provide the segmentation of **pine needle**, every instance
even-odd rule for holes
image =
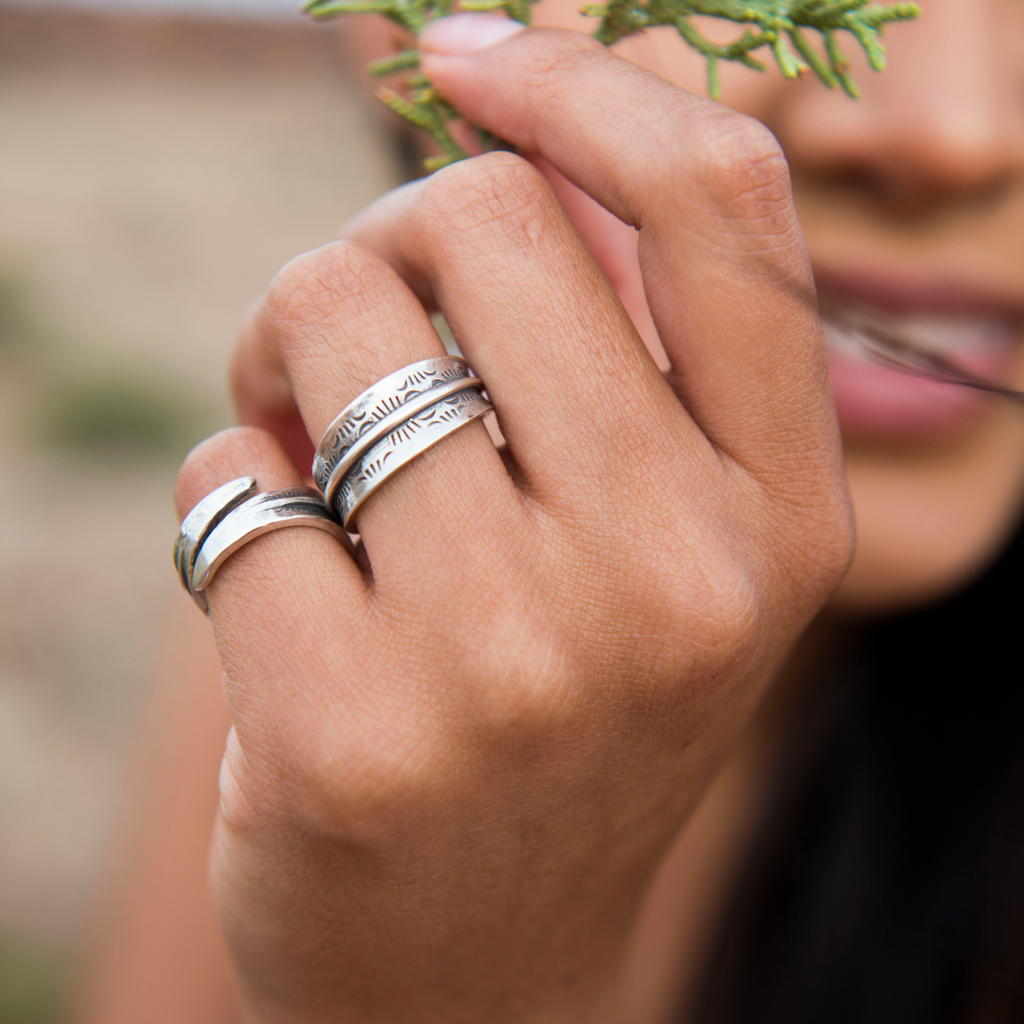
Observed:
[[[720,98],[719,62],[732,61],[761,72],[766,65],[752,53],[767,47],[780,71],[787,79],[811,72],[828,88],[839,86],[853,99],[860,94],[849,73],[849,62],[840,46],[836,33],[847,32],[864,51],[870,67],[877,72],[885,68],[885,51],[880,39],[887,24],[918,18],[921,9],[913,2],[878,4],[862,0],[610,0],[604,5],[585,4],[580,11],[600,20],[593,34],[598,41],[609,46],[628,36],[659,26],[672,26],[689,46],[706,58],[708,96]],[[410,100],[392,90],[380,89],[377,96],[399,116],[429,133],[443,153],[424,162],[429,171],[468,156],[452,136],[447,124],[459,116],[420,75],[409,81]],[[301,9],[316,20],[361,13],[381,13],[416,37],[430,21],[451,14],[452,0],[306,0]],[[461,10],[505,12],[509,18],[529,25],[533,0],[462,0]],[[708,16],[741,25],[744,30],[730,43],[723,45],[708,39],[691,20],[693,16]],[[419,50],[411,49],[371,63],[367,69],[371,75],[380,76],[419,68]],[[807,38],[810,31],[820,35],[821,51]],[[477,133],[484,142],[491,137]]]

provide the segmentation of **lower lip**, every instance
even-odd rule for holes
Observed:
[[[887,437],[895,436],[922,438],[958,431],[977,419],[992,402],[994,396],[974,388],[924,379],[855,356],[830,351],[828,357],[830,381],[840,426],[848,436]],[[1005,370],[1005,365],[971,366],[973,373],[999,380]],[[985,362],[996,363],[995,358]]]
[[[968,386],[931,380],[875,362],[868,356],[840,345],[827,345],[828,363],[831,386],[840,425],[847,437],[925,439],[962,431],[980,417],[996,398],[993,394]],[[1011,333],[982,340],[976,337],[966,350],[951,356],[954,363],[970,375],[994,381],[1007,380],[1016,349]]]

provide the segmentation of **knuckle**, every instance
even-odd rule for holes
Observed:
[[[687,151],[684,158],[688,178],[696,184],[702,197],[721,219],[735,224],[754,223],[760,231],[791,233],[796,228],[788,164],[781,147],[771,132],[757,120],[731,112],[716,111],[700,122],[686,142]]]
[[[336,241],[291,259],[279,272],[269,286],[263,301],[262,315],[267,325],[286,343],[300,344],[343,315],[358,314],[360,306],[365,310],[373,309],[373,298],[382,283],[384,268],[381,260],[369,251],[347,241]]]
[[[743,661],[756,642],[763,604],[757,580],[739,561],[733,548],[724,544],[703,553],[699,571],[687,573],[687,580],[678,580],[683,593],[674,593],[674,607],[684,610],[683,620],[674,623],[682,636],[699,639],[697,662],[716,666]]]
[[[319,708],[306,715],[291,714],[268,728],[266,760],[273,766],[273,787],[284,813],[310,833],[372,847],[390,839],[394,829],[443,796],[459,755],[440,723],[431,723],[428,716],[395,707],[360,707],[336,704],[334,710]]]
[[[821,502],[816,506],[808,506],[803,516],[801,563],[805,568],[793,577],[795,588],[808,604],[816,608],[825,602],[843,579],[852,561],[856,546],[856,530],[851,506],[845,494],[837,494],[832,502]]]
[[[258,776],[239,741],[236,730],[233,725],[228,734],[218,776],[219,809],[225,824],[235,833],[255,833],[269,818],[266,802],[260,795],[260,788],[257,784]]]
[[[504,746],[526,743],[533,746],[564,733],[576,716],[585,673],[581,671],[578,634],[555,621],[540,625],[534,617],[504,616],[498,634],[479,655],[478,679],[482,680],[474,699],[474,716],[484,737],[500,737]],[[514,660],[507,657],[510,649],[520,652]]]
[[[554,202],[542,175],[522,158],[510,153],[494,153],[455,164],[434,176],[423,189],[423,211],[435,242],[452,251],[493,247],[498,243],[504,250],[535,247],[555,211]]]
[[[803,460],[806,464],[794,468],[785,479],[785,491],[780,491],[777,482],[771,493],[774,527],[770,534],[776,573],[790,584],[787,590],[796,607],[818,609],[840,583],[852,560],[856,544],[856,528],[852,504],[838,450],[822,444],[816,458]]]
[[[239,474],[233,471],[235,467],[260,464],[264,460],[269,438],[260,429],[249,427],[233,427],[222,431],[196,445],[186,456],[178,473],[175,492],[175,501],[180,515],[184,516],[196,503],[223,483]]]
[[[725,674],[741,665],[757,642],[765,604],[764,578],[748,555],[749,544],[738,543],[730,524],[687,516],[682,520],[670,520],[634,531],[631,566],[617,578],[621,588],[608,621],[614,625],[608,633],[624,646],[618,657],[630,657],[640,635],[660,678],[674,690],[679,680]]]

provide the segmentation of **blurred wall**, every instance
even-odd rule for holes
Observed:
[[[282,262],[327,240],[344,218],[395,183],[397,170],[387,142],[338,58],[332,31],[295,21],[268,22],[100,13],[37,6],[0,6],[0,943],[0,1021],[45,1021],[66,970],[74,964],[121,806],[125,775],[169,604],[179,599],[169,560],[175,522],[170,500],[175,467],[192,442],[231,421],[222,379],[226,356],[244,312]]]

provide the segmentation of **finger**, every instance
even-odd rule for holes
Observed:
[[[446,168],[427,180],[387,196],[345,227],[351,238],[379,252],[407,281],[439,303],[466,357],[486,382],[506,442],[524,479],[540,499],[568,499],[578,507],[583,497],[592,509],[621,501],[621,492],[637,485],[636,474],[650,471],[650,459],[690,443],[711,454],[706,442],[686,416],[634,330],[629,317],[543,177],[519,156],[496,153]]]
[[[540,155],[534,155],[528,159],[543,174],[622,303],[642,340],[662,372],[668,372],[670,366],[648,307],[637,257],[638,235],[636,229],[620,220],[567,179]]]
[[[773,136],[757,122],[687,93],[615,55],[587,36],[558,30],[526,30],[498,44],[467,53],[472,36],[462,15],[434,22],[422,35],[423,69],[439,89],[466,117],[531,153],[537,153],[616,216],[640,230],[639,257],[650,308],[686,406],[715,444],[762,474],[788,473],[834,433],[812,278],[792,204],[786,162]]]
[[[253,313],[234,350],[230,373],[233,400],[239,421],[245,425],[264,430],[273,435],[285,451],[297,473],[305,480],[309,480],[315,451],[315,443],[309,434],[296,401],[288,371],[279,349],[267,345],[252,344],[250,336],[256,328],[256,317]]]
[[[364,612],[366,581],[345,547],[323,531],[297,526],[277,530],[251,540],[226,560],[205,593],[223,654],[263,675],[291,651],[307,648],[303,641],[325,628],[328,634],[339,617],[357,624]],[[281,446],[267,433],[251,428],[234,428],[220,433],[197,446],[187,457],[179,473],[175,501],[182,518],[203,497],[221,485],[242,476],[255,476],[260,492],[295,486],[302,482]]]
[[[281,392],[281,385],[267,383],[282,372],[310,437],[318,441],[332,420],[364,390],[387,375],[417,361],[446,354],[420,303],[389,266],[370,252],[339,241],[291,261],[276,277],[239,340],[232,362],[231,377],[239,406],[256,422]],[[392,565],[404,573],[436,575],[437,561],[447,559],[473,514],[486,518],[496,509],[517,501],[515,490],[483,426],[476,421],[465,426],[391,476],[360,508],[357,525],[373,566],[376,584]],[[410,529],[414,525],[418,534],[414,555],[409,549]],[[462,515],[452,515],[455,498]],[[493,521],[480,530],[493,533]]]

